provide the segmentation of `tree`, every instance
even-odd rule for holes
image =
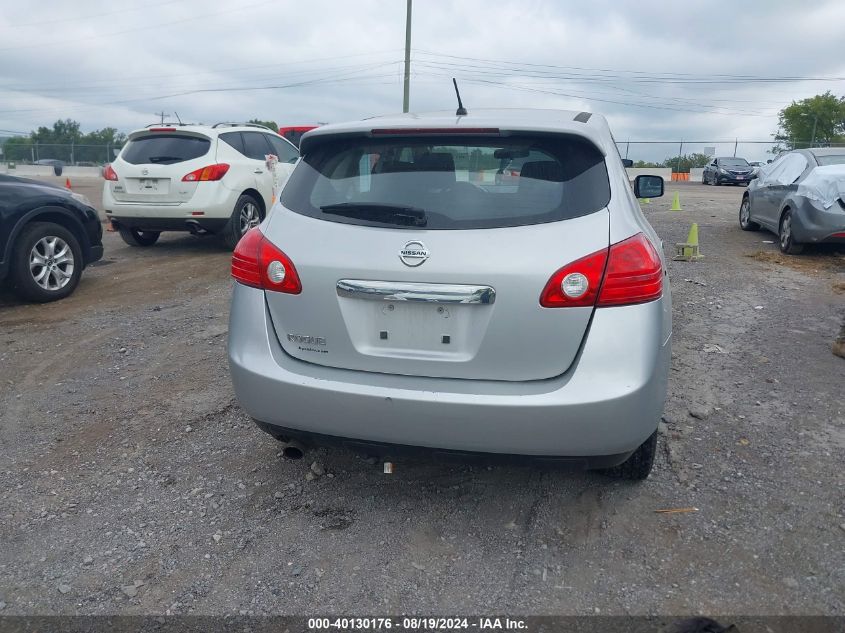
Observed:
[[[4,144],[4,159],[10,161],[32,161],[49,158],[61,160],[67,163],[90,162],[96,163],[109,162],[113,159],[112,149],[119,149],[125,142],[126,136],[114,128],[108,127],[85,134],[81,132],[79,123],[70,119],[56,121],[51,128],[42,126],[28,136],[16,136],[7,139]]]
[[[845,97],[837,97],[829,91],[797,102],[794,101],[779,112],[779,128],[774,137],[775,145],[771,151],[775,154],[792,149],[831,144],[845,141]]]
[[[639,160],[634,162],[633,167],[638,168],[656,168],[661,167],[662,164],[648,161]]]
[[[250,119],[248,122],[250,123],[262,125],[269,128],[275,132],[278,132],[279,127],[275,121],[264,121],[257,119]]]
[[[700,168],[705,166],[709,163],[711,159],[708,155],[701,153],[691,153],[691,154],[667,158],[661,166],[667,168],[671,168],[678,173],[688,173],[691,168]]]

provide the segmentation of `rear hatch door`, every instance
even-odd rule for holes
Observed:
[[[196,190],[197,182],[183,181],[183,177],[193,171],[214,162],[212,151],[213,140],[200,133],[170,128],[154,128],[133,134],[112,166],[118,176],[118,181],[109,183],[113,198],[119,202],[158,205],[177,205],[190,200]]]
[[[609,188],[603,155],[588,142],[574,138],[527,138],[407,140],[344,142],[301,160],[281,197],[287,211],[275,214],[263,228],[268,238],[290,257],[301,279],[302,291],[299,295],[265,292],[276,334],[284,350],[300,360],[332,367],[402,375],[519,381],[547,378],[563,374],[575,359],[590,322],[593,307],[543,308],[539,296],[552,274],[566,264],[609,246]],[[501,158],[506,153],[531,153],[514,182],[505,185],[495,182]]]

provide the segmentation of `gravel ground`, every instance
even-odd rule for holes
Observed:
[[[798,258],[781,257],[767,233],[742,233],[735,222],[741,190],[679,183],[684,212],[670,213],[668,196],[643,207],[670,249],[698,221],[704,261],[669,264],[674,296],[674,343],[670,385],[655,472],[644,484],[619,483],[600,476],[521,467],[402,460],[391,476],[351,452],[321,449],[296,462],[281,458],[280,445],[256,428],[234,401],[225,359],[229,256],[214,240],[171,236],[152,249],[131,249],[107,233],[105,261],[87,270],[78,291],[67,300],[52,305],[23,305],[7,294],[0,295],[0,614],[235,614],[382,613],[669,614],[842,614],[845,609],[845,510],[843,478],[845,360],[830,352],[845,317],[845,258],[828,248]],[[660,515],[659,509],[693,507],[698,511]]]

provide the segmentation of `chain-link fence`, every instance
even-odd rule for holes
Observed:
[[[778,144],[773,140],[743,140],[737,139],[733,141],[680,140],[668,141],[654,141],[632,140],[617,141],[617,146],[622,157],[634,161],[635,165],[646,167],[660,166],[670,168],[675,172],[689,172],[690,168],[702,167],[708,162],[705,158],[724,157],[735,157],[744,158],[750,162],[758,162],[765,163],[774,159],[779,152],[797,148],[806,148],[814,145],[811,140],[793,140]],[[824,145],[845,148],[845,143],[833,143]]]
[[[35,142],[28,140],[11,139],[1,146],[2,152],[0,160],[7,163],[28,164],[51,164],[51,161],[59,161],[65,165],[72,166],[99,166],[112,161],[122,146],[113,144],[99,145],[72,143],[68,144]]]

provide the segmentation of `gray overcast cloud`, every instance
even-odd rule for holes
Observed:
[[[581,2],[478,0],[416,0],[413,12],[411,110],[418,111],[455,108],[450,76],[458,77],[466,107],[543,107],[589,110],[607,115],[617,140],[767,140],[777,129],[777,111],[789,102],[829,90],[842,96],[845,73],[845,4],[838,0],[808,3],[747,0],[743,3]],[[218,0],[39,2],[37,13],[27,3],[6,1],[0,19],[0,132],[25,132],[60,118],[76,118],[86,131],[111,125],[125,132],[155,121],[154,111],[177,112],[183,120],[210,122],[259,118],[290,124],[331,122],[401,111],[405,0],[222,2]],[[631,158],[660,158],[677,153],[677,146],[631,146]],[[750,159],[764,158],[768,145],[743,145],[739,150]],[[720,152],[733,152],[733,142],[718,145]],[[702,151],[700,144],[685,146],[684,151]]]

